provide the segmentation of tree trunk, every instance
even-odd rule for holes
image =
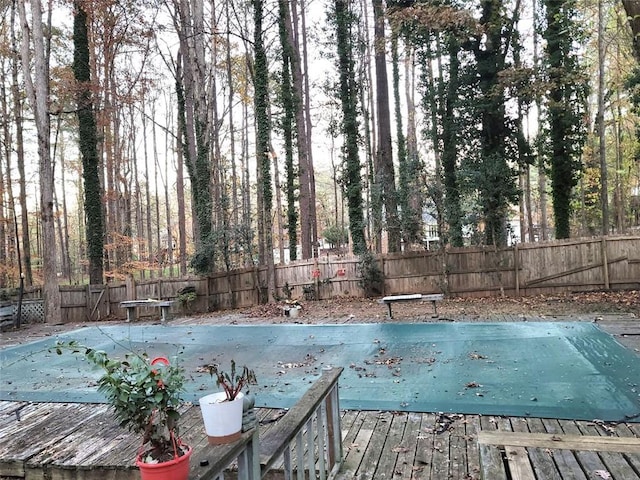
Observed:
[[[380,230],[376,231],[375,223],[381,224],[381,220],[377,221],[374,217],[376,209],[373,205],[373,187],[375,182],[374,175],[374,161],[377,148],[376,116],[373,90],[373,74],[370,60],[373,56],[371,49],[368,6],[369,0],[360,0],[362,10],[363,24],[358,23],[358,37],[364,44],[364,51],[361,59],[362,65],[358,70],[358,80],[360,107],[363,117],[365,172],[366,183],[360,187],[365,189],[365,201],[364,210],[369,221],[365,224],[366,236],[375,248],[382,243],[378,234]],[[354,96],[354,102],[358,100]]]
[[[364,234],[364,222],[362,206],[361,168],[358,150],[358,129],[354,63],[353,55],[354,49],[351,34],[353,21],[349,9],[350,3],[346,0],[335,0],[334,4],[336,28],[336,38],[340,77],[340,94],[343,116],[343,132],[345,140],[345,186],[349,212],[350,231],[352,239],[353,253],[357,255],[363,255],[367,250]]]
[[[295,114],[295,103],[291,75],[291,60],[293,48],[287,26],[289,22],[289,12],[286,0],[279,0],[279,25],[280,41],[283,52],[283,57],[281,79],[281,96],[283,107],[283,112],[281,123],[285,155],[287,214],[290,260],[297,260],[297,249],[298,237],[297,233],[298,215],[296,207],[296,182],[297,177],[294,163],[293,140],[293,134]],[[308,208],[309,195],[303,195],[301,190],[300,195],[300,208]],[[305,223],[303,221],[301,228],[303,239],[305,234]],[[300,183],[302,183],[302,166],[299,167]],[[280,213],[280,198],[278,194],[277,199],[278,203],[277,208]],[[274,162],[274,171],[277,176],[277,166]],[[276,192],[280,189],[276,178]],[[285,261],[281,257],[281,262]]]
[[[378,149],[376,153],[376,183],[381,193],[385,211],[385,221],[388,237],[388,252],[397,252],[401,251],[401,241],[400,228],[397,207],[397,199],[393,161],[391,131],[391,122],[389,102],[389,92],[385,49],[386,45],[384,24],[385,18],[382,4],[382,0],[373,0],[374,22],[374,40],[376,83],[376,100],[378,115]]]
[[[541,153],[540,142],[537,142],[536,151],[536,159],[535,163],[538,175],[538,182],[537,186],[539,202],[539,222],[540,240],[545,241],[548,239],[547,202],[546,181],[546,169],[544,156]],[[534,28],[533,37],[533,61],[535,70],[540,70],[540,58],[538,53],[539,43],[538,29]],[[535,99],[536,109],[536,120],[539,125],[542,123],[542,101],[540,93],[536,93]],[[533,0],[532,4],[533,20],[534,25],[538,25],[537,4],[537,0]]]
[[[271,154],[273,162],[274,182],[276,197],[276,225],[278,233],[279,264],[283,265],[285,263],[284,242],[284,231],[282,219],[283,214],[281,189],[278,164],[278,158],[272,145],[271,147]]]
[[[415,158],[408,155],[406,138],[404,132],[402,117],[402,107],[400,97],[400,63],[398,49],[398,32],[392,32],[392,59],[393,85],[396,131],[398,150],[399,179],[398,192],[398,205],[400,213],[400,222],[402,237],[405,243],[405,249],[411,245],[421,242],[423,237],[421,215],[421,209],[415,208],[422,203],[416,201],[416,191],[420,189],[416,179],[420,177]],[[410,81],[411,75],[410,64],[405,63],[405,90],[410,129],[415,127],[410,123],[415,122],[415,113],[410,110],[414,108],[410,88]],[[406,50],[407,57],[411,57],[411,47]]]
[[[506,245],[506,228],[509,205],[518,199],[514,173],[507,163],[505,146],[508,133],[506,125],[504,87],[500,82],[499,75],[505,66],[506,47],[502,47],[502,36],[507,28],[506,23],[502,17],[503,0],[489,0],[482,3],[482,12],[480,21],[486,34],[476,40],[473,50],[475,56],[480,95],[479,104],[479,112],[481,119],[480,141],[481,151],[477,185],[485,228],[485,244],[499,246]]]
[[[55,229],[54,216],[54,175],[50,152],[50,120],[48,108],[48,60],[46,56],[44,40],[44,30],[42,22],[42,8],[40,0],[31,0],[31,15],[32,23],[29,27],[24,3],[18,2],[23,34],[22,47],[22,56],[23,66],[30,66],[33,52],[33,78],[26,67],[24,71],[25,86],[35,119],[39,160],[41,221],[43,233],[43,291],[46,323],[56,324],[61,322],[60,301],[60,296],[57,279]]]
[[[293,26],[297,24],[297,12],[295,8],[295,2],[291,2],[292,6],[291,12],[287,7],[288,2],[282,2],[284,27],[286,31],[287,51],[290,62],[292,82],[292,93],[293,108],[295,115],[295,138],[298,155],[299,175],[299,196],[301,235],[302,258],[306,259],[314,257],[314,238],[315,209],[312,209],[312,180],[314,176],[313,168],[310,158],[309,144],[306,127],[303,82],[299,43],[297,39],[297,29]]]
[[[176,63],[176,86],[177,108],[177,131],[176,146],[177,158],[176,191],[178,206],[179,259],[180,275],[185,277],[187,273],[187,259],[186,254],[187,236],[185,214],[186,214],[184,184],[184,170],[185,158],[188,154],[188,150],[186,132],[186,100],[184,94],[184,87],[182,81],[182,63],[181,56],[179,53]]]
[[[9,111],[9,104],[8,93],[5,87],[10,84],[4,66],[4,61],[0,71],[0,114],[5,120],[2,124],[2,148],[0,156],[0,198],[7,198],[7,206],[0,206],[2,214],[0,219],[3,223],[0,227],[0,261],[12,264],[17,264],[17,258],[15,253],[18,246],[18,237],[14,227],[17,223],[17,219],[15,219],[15,202],[13,194],[12,179],[12,164],[11,160],[12,150],[11,146],[13,143],[10,125],[13,119]],[[7,278],[3,275],[0,281],[0,287],[5,289]],[[5,162],[3,168],[2,155],[4,156]],[[10,63],[14,61],[14,58],[9,58]]]
[[[404,70],[405,74],[405,99],[407,111],[406,149],[407,165],[407,176],[412,178],[413,189],[407,191],[407,201],[410,215],[412,219],[408,222],[410,226],[407,230],[406,235],[407,240],[414,243],[422,243],[424,236],[424,223],[422,219],[424,200],[424,187],[422,183],[423,170],[418,151],[415,97],[415,49],[407,43],[405,50]],[[435,175],[437,185],[441,185],[441,171]],[[406,223],[403,228],[407,228]]]
[[[463,246],[461,198],[457,169],[457,147],[459,134],[455,122],[459,84],[459,61],[458,56],[460,49],[457,39],[452,36],[448,38],[449,80],[445,90],[444,86],[439,87],[445,96],[443,109],[442,130],[442,165],[444,184],[444,209],[449,229],[448,239],[451,245],[455,247]]]
[[[546,54],[549,65],[549,79],[551,87],[549,92],[548,109],[551,152],[551,179],[556,239],[569,238],[570,228],[572,188],[577,184],[577,172],[580,167],[581,141],[584,112],[584,86],[579,79],[580,68],[576,56],[572,54],[574,38],[572,30],[574,22],[575,2],[557,2],[553,0],[545,0],[547,29],[543,32],[546,40]]]
[[[269,76],[266,53],[264,48],[262,24],[263,18],[263,0],[253,0],[254,12],[254,64],[255,68],[254,83],[255,96],[254,100],[256,121],[256,147],[257,163],[260,175],[259,182],[259,190],[262,195],[262,208],[259,215],[263,222],[263,238],[264,252],[262,261],[267,267],[267,279],[268,301],[275,300],[275,269],[273,255],[272,207],[273,203],[272,178],[270,166],[270,122],[268,112],[269,90],[268,86]]]
[[[155,100],[152,100],[151,111],[152,126],[151,130],[152,138],[152,147],[154,163],[154,173],[155,225],[155,244],[156,246],[155,261],[158,265],[159,278],[165,276],[163,271],[168,257],[168,249],[163,248],[161,241],[160,197],[160,187],[158,179],[160,168],[156,131],[155,112]],[[167,222],[170,222],[169,216],[167,214]]]
[[[615,170],[615,195],[616,229],[617,233],[621,234],[625,233],[626,226],[625,223],[625,204],[624,191],[622,183],[623,181],[620,174],[623,170],[623,141],[622,124],[623,120],[622,113],[620,89],[616,89],[616,107],[612,114],[614,128],[616,169]],[[617,60],[620,61],[618,48],[617,55]],[[614,109],[612,104],[612,110]]]
[[[312,257],[318,257],[318,227],[316,201],[316,191],[315,172],[313,159],[312,138],[312,125],[310,99],[309,73],[307,49],[306,6],[305,0],[301,0],[300,5],[301,29],[298,28],[297,20],[297,16],[293,17],[295,33],[301,31],[302,43],[302,59],[304,75],[304,119],[306,123],[307,155],[307,161],[309,172],[310,193],[309,221],[312,229],[311,238],[313,249]],[[295,8],[295,1],[293,5]]]
[[[13,1],[11,19],[12,43],[13,58],[11,67],[12,79],[13,115],[14,117],[16,136],[15,144],[16,148],[16,156],[19,179],[19,201],[21,210],[22,248],[24,282],[26,287],[33,286],[33,278],[31,256],[31,245],[29,221],[29,212],[27,204],[24,143],[23,130],[23,109],[21,89],[22,89],[18,75],[18,57],[19,55],[17,43],[18,36],[15,32],[15,6],[16,2]]]
[[[167,241],[166,245],[167,253],[167,259],[169,267],[169,276],[174,277],[175,242],[173,236],[173,227],[174,223],[172,218],[171,211],[173,204],[170,200],[168,175],[169,169],[169,155],[164,156],[165,161],[164,166],[165,176],[163,180],[164,198],[166,220],[166,229]],[[166,151],[171,151],[171,140],[175,141],[175,137],[169,134],[174,130],[170,126],[165,131],[165,137],[164,146]],[[152,114],[155,126],[155,107]],[[168,115],[168,121],[171,122],[172,118]],[[180,159],[178,159],[176,163],[180,163]]]
[[[65,148],[66,147],[63,134],[60,128],[61,118],[58,116],[57,134],[56,147],[59,146],[60,150],[59,160],[60,162],[60,181],[62,185],[62,209],[61,214],[57,215],[58,235],[61,254],[60,253],[62,277],[68,281],[72,280],[71,265],[71,260],[69,247],[68,213],[66,191],[66,177],[65,173],[68,167],[65,164],[66,153]],[[57,205],[59,205],[57,194],[55,200]]]
[[[603,0],[598,0],[598,37],[597,41],[598,49],[598,89],[597,93],[598,103],[598,110],[596,118],[596,122],[598,126],[599,148],[600,172],[600,191],[602,214],[602,235],[608,235],[610,230],[608,192],[608,170],[606,158],[606,127],[604,117],[605,103],[604,99],[605,93],[605,54],[604,33],[605,27],[604,23]]]
[[[215,264],[215,244],[213,236],[213,198],[211,193],[212,167],[210,157],[209,103],[207,97],[204,43],[206,34],[204,28],[203,7],[202,2],[195,1],[191,4],[188,0],[180,0],[173,3],[177,13],[173,20],[179,36],[181,57],[183,64],[183,87],[185,118],[184,126],[186,145],[185,150],[185,161],[191,182],[192,206],[196,222],[194,239],[196,247],[196,252],[190,263],[197,273],[206,274],[213,272]]]
[[[224,2],[225,8],[225,17],[227,26],[226,39],[226,55],[228,99],[229,106],[228,111],[230,146],[231,179],[232,197],[231,207],[232,215],[231,217],[233,225],[238,226],[240,223],[240,207],[238,197],[238,187],[239,189],[236,161],[235,132],[234,118],[233,114],[234,110],[233,106],[235,93],[231,54],[232,45],[230,36],[231,30],[231,21],[229,7],[230,1]]]
[[[147,131],[146,112],[146,102],[143,98],[141,115],[143,146],[144,172],[144,193],[145,199],[140,198],[142,194],[138,183],[136,195],[138,199],[143,200],[141,206],[144,205],[144,229],[137,233],[141,250],[145,242],[141,240],[144,238],[143,231],[146,235],[146,245],[144,251],[146,255],[142,258],[146,260],[149,271],[149,278],[155,278],[154,267],[154,244],[152,224],[152,206],[150,185],[151,183],[151,177],[149,167],[149,157]],[[132,124],[131,129],[135,134],[133,111],[131,118]],[[133,166],[137,173],[138,161]],[[134,153],[133,158],[137,160],[137,155]],[[131,148],[135,150],[135,146]]]

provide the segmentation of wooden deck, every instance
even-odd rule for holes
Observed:
[[[544,419],[445,414],[398,414],[390,412],[346,412],[343,421],[345,460],[339,479],[388,479],[443,480],[447,479],[524,480],[597,479],[640,480],[640,428],[638,424],[604,424],[600,422],[569,421]]]
[[[449,479],[472,480],[640,480],[640,423],[607,424],[597,420],[585,421],[452,414],[345,411],[342,416],[344,464],[337,478],[341,480],[445,480]],[[139,478],[133,459],[139,440],[116,425],[106,405],[14,402],[0,401],[0,480],[131,480]],[[636,318],[599,318],[599,325],[636,353],[640,352],[640,323]],[[181,432],[187,442],[193,445],[205,445],[203,427],[198,406],[187,406]],[[265,432],[274,425],[283,414],[281,410],[259,409],[260,431]]]
[[[342,421],[344,461],[338,480],[394,479],[431,480],[461,479],[510,480],[584,480],[593,479],[640,480],[640,423],[605,424],[599,421],[580,421],[450,414],[344,411]],[[106,405],[0,402],[0,478],[37,480],[126,480],[138,478],[132,460],[139,440],[115,425]],[[190,407],[185,415],[183,432],[187,443],[205,445],[198,407]],[[258,413],[261,423],[260,431],[264,432],[276,423],[282,412],[278,410],[260,409]],[[281,465],[277,465],[274,474],[276,478]]]

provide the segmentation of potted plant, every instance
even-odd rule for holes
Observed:
[[[189,471],[189,459],[193,449],[181,442],[179,435],[178,423],[181,415],[179,409],[184,388],[185,377],[183,368],[175,363],[171,364],[165,357],[150,359],[147,354],[128,353],[122,359],[109,357],[106,352],[91,348],[72,342],[56,342],[56,351],[59,355],[65,350],[83,354],[88,361],[102,369],[103,373],[98,382],[98,391],[104,394],[114,411],[120,426],[142,435],[142,446],[136,458],[136,465],[140,468],[142,480],[187,480]]]
[[[235,361],[231,359],[231,367],[229,373],[221,369],[218,364],[206,365],[202,368],[216,379],[216,385],[222,388],[221,392],[210,394],[198,399],[209,443],[215,445],[236,441],[241,436],[244,394],[242,390],[249,385],[257,383],[254,371],[245,366],[238,372]]]

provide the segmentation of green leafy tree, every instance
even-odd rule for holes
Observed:
[[[458,97],[460,85],[459,71],[460,63],[458,58],[461,48],[455,35],[448,35],[447,46],[449,62],[449,80],[446,85],[441,88],[444,98],[441,116],[442,120],[442,157],[443,179],[445,195],[444,204],[444,213],[449,227],[448,232],[448,239],[452,246],[457,247],[463,246],[461,196],[460,183],[457,170],[457,155],[460,132],[460,127],[457,112],[460,107]]]
[[[516,173],[507,161],[508,149],[511,133],[506,116],[504,86],[500,81],[499,76],[506,66],[505,62],[513,28],[502,14],[504,8],[503,0],[487,0],[482,2],[482,11],[480,21],[483,34],[476,37],[471,47],[475,57],[478,82],[478,96],[476,106],[481,127],[480,135],[481,159],[477,166],[476,185],[478,189],[485,227],[485,243],[489,245],[506,245],[507,232],[506,228],[510,205],[517,201]]]
[[[352,32],[356,19],[350,8],[351,3],[347,0],[335,0],[333,5],[340,81],[340,96],[343,117],[342,122],[342,132],[344,136],[344,171],[343,182],[348,205],[349,217],[349,225],[353,246],[353,251],[357,256],[365,253],[367,249],[364,233],[364,221],[362,201],[362,175],[358,147],[359,136],[358,129],[357,89],[355,80],[354,57],[354,44]]]
[[[330,244],[332,248],[340,248],[344,244],[348,243],[348,233],[346,229],[342,228],[337,225],[331,225],[324,229],[323,235],[324,239]]]

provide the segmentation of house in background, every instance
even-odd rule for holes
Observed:
[[[427,212],[423,211],[422,217],[424,234],[423,241],[424,246],[426,250],[437,250],[440,246],[440,240],[438,232],[438,224],[436,219],[432,215]]]

